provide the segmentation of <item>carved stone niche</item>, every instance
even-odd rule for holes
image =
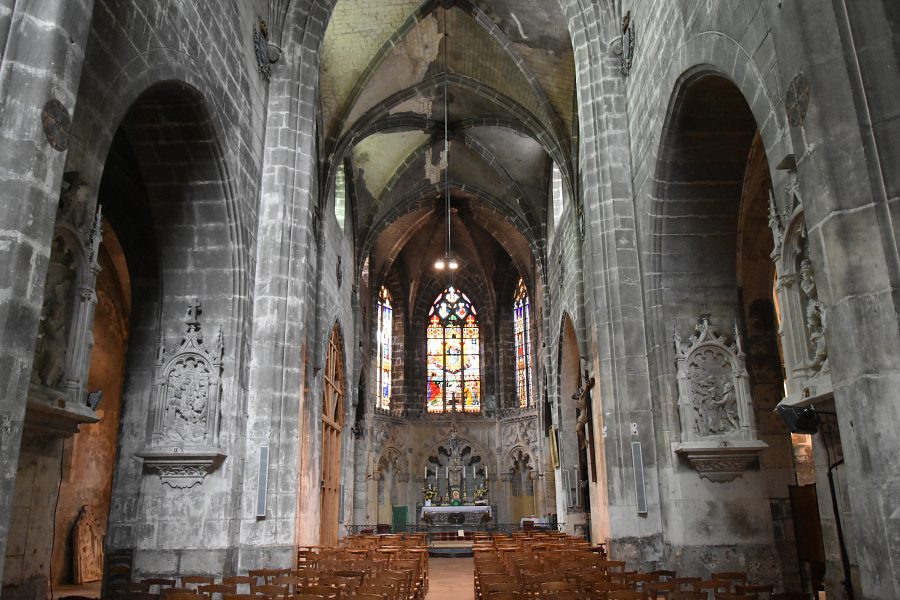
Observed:
[[[217,466],[226,456],[219,447],[220,400],[224,350],[221,328],[212,344],[206,345],[199,321],[200,303],[194,298],[189,304],[185,325],[185,331],[180,342],[166,351],[161,333],[155,367],[156,392],[152,401],[151,412],[153,424],[148,445],[136,455],[144,459],[144,467],[157,473],[162,483],[174,488],[189,488],[201,483],[207,474]]]
[[[90,189],[75,171],[65,174],[58,207],[27,401],[26,427],[56,435],[69,436],[77,432],[80,424],[98,422],[95,411],[87,406],[87,392],[85,388],[93,343],[92,330],[97,297],[95,292],[96,278],[100,271],[98,260],[102,221],[101,208],[94,212]]]
[[[675,343],[681,429],[681,441],[673,444],[673,450],[703,477],[716,482],[727,482],[741,476],[748,466],[757,461],[759,454],[769,446],[757,437],[745,357],[736,326],[734,342],[729,344],[723,336],[719,336],[707,315],[702,315],[695,329],[696,333],[684,344],[676,328],[673,335]]]
[[[786,186],[787,203],[780,213],[774,195],[770,194],[769,221],[775,244],[772,256],[776,269],[776,290],[780,315],[780,333],[787,380],[787,397],[782,401],[794,405],[824,402],[833,398],[833,388],[830,373],[826,340],[827,326],[827,311],[818,297],[816,282],[816,270],[809,256],[803,209],[797,185],[796,174],[792,173],[791,183]]]

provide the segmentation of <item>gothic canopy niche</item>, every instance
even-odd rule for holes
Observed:
[[[739,477],[768,445],[757,439],[748,375],[739,335],[736,326],[734,342],[729,345],[723,336],[719,336],[708,315],[702,315],[695,327],[696,332],[685,344],[676,328],[673,335],[675,344],[681,430],[681,442],[674,444],[674,451],[681,456],[704,478],[718,482],[727,482]]]
[[[774,195],[770,195],[769,222],[775,243],[772,255],[776,272],[775,288],[780,312],[782,346],[789,394],[784,402],[796,405],[814,403],[833,398],[833,393],[826,341],[827,315],[824,305],[819,299],[815,277],[816,270],[809,256],[803,209],[799,194],[796,172],[791,170],[791,182],[785,187],[787,202],[780,213]]]
[[[96,278],[100,271],[99,258],[102,216],[99,207],[95,213],[90,187],[75,172],[67,172],[64,178],[57,214],[27,402],[26,425],[52,434],[67,436],[76,433],[80,424],[98,422],[98,418],[92,408],[88,407],[85,388],[93,341],[91,334],[96,303]]]
[[[200,303],[194,298],[189,304],[185,321],[185,331],[180,342],[166,351],[161,333],[155,369],[156,392],[151,407],[153,423],[149,443],[137,456],[144,458],[144,466],[158,474],[162,482],[174,488],[189,488],[202,482],[205,477],[226,455],[219,448],[219,430],[221,383],[224,350],[221,328],[211,346],[206,346],[199,321]]]

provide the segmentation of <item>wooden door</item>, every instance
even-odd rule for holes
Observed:
[[[320,545],[336,545],[338,540],[338,530],[341,484],[341,434],[344,422],[344,399],[345,381],[341,334],[335,326],[330,337],[326,360],[323,397],[322,428],[323,434],[321,456],[322,460],[321,470],[322,476],[320,526]]]

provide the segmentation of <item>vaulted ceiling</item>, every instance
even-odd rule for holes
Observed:
[[[494,264],[505,261],[526,270],[537,257],[530,255],[544,232],[551,166],[554,161],[569,175],[575,137],[575,78],[573,54],[566,22],[555,0],[338,0],[329,23],[321,54],[321,88],[320,141],[324,168],[330,181],[340,165],[348,164],[360,251],[373,253],[376,275],[401,264],[406,277],[415,277],[415,269],[429,269],[428,257],[442,252],[446,227],[443,192],[448,176],[444,169],[444,126],[449,130],[449,185],[452,192],[454,249],[469,267],[481,270],[485,281],[492,281]]]

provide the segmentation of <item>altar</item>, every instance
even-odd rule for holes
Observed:
[[[459,505],[457,506],[422,506],[420,514],[421,521],[430,526],[485,526],[494,518],[491,505]]]

